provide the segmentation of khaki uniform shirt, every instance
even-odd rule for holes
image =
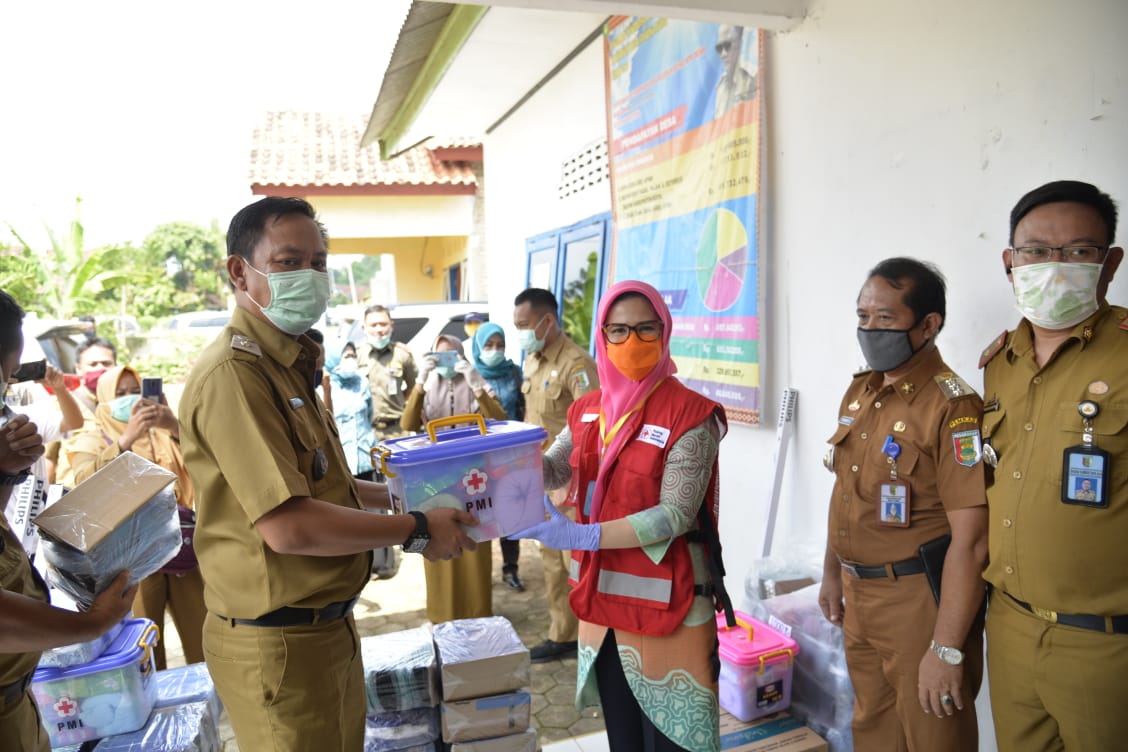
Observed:
[[[882,386],[883,374],[867,371],[855,376],[840,405],[838,430],[832,435],[828,462],[836,476],[829,513],[829,538],[831,549],[843,560],[866,565],[881,565],[916,557],[920,545],[951,532],[946,512],[985,505],[985,478],[979,430],[983,403],[977,394],[947,367],[935,347],[907,375],[890,386]],[[880,485],[890,482],[891,460],[881,449],[889,435],[902,449],[897,459],[898,481],[909,484],[909,527],[900,527],[879,521]]]
[[[1003,342],[997,341],[985,353],[985,393],[990,411],[984,416],[984,437],[999,457],[989,492],[989,563],[984,577],[999,589],[1033,605],[1062,612],[1113,616],[1128,614],[1128,337],[1128,309],[1106,306],[1073,329],[1069,338],[1041,369],[1035,362],[1032,329],[1025,320]],[[1083,424],[1076,406],[1085,399],[1097,403],[1100,411],[1093,420],[1094,444],[1110,454],[1110,486],[1104,490],[1109,507],[1102,508],[1062,503],[1061,494],[1064,449],[1081,444]]]
[[[47,603],[48,597],[46,585],[34,570],[19,539],[14,535],[9,526],[5,515],[0,511],[0,589],[13,593],[21,594]],[[38,663],[41,653],[37,651],[28,653],[0,654],[0,686],[6,686],[16,682],[35,669]]]
[[[385,349],[377,351],[368,343],[361,344],[357,351],[359,372],[367,374],[371,388],[373,408],[373,427],[384,428],[389,423],[397,423],[403,414],[406,398],[415,384],[418,372],[413,356],[409,348],[401,343],[393,342]]]
[[[596,365],[590,355],[561,331],[555,340],[541,351],[527,356],[524,363],[524,380],[520,388],[525,397],[526,407],[525,421],[545,428],[549,432],[545,446],[550,446],[567,422],[567,411],[573,401],[599,388]]]
[[[362,509],[332,418],[312,389],[318,346],[306,337],[294,339],[239,308],[220,336],[205,349],[189,375],[179,407],[181,442],[186,466],[196,489],[197,525],[194,542],[205,584],[205,603],[210,611],[231,618],[256,618],[283,606],[316,608],[357,596],[369,579],[369,553],[330,557],[279,554],[271,550],[254,527],[254,522],[292,497],[305,496],[349,508]]]

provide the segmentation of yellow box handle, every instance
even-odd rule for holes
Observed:
[[[391,454],[390,450],[382,446],[375,446],[370,451],[370,458],[374,467],[378,466],[385,478],[396,478],[397,474],[389,470],[386,463],[386,459]]]
[[[781,655],[788,655],[788,663],[789,668],[792,664],[794,659],[792,649],[781,649],[767,653],[759,657],[760,666],[757,672],[759,674],[763,674],[766,669],[765,663],[769,659]]]
[[[149,663],[153,646],[159,639],[159,627],[154,623],[147,627],[138,640],[137,646],[144,651],[144,663]],[[150,644],[148,638],[155,633],[157,635]]]
[[[750,643],[754,640],[754,628],[750,623],[737,617],[736,620],[736,626],[731,627],[726,624],[722,626],[726,631],[734,629],[743,628],[747,633],[747,638]]]
[[[484,417],[479,414],[462,414],[429,421],[426,426],[427,432],[432,443],[437,443],[436,431],[441,428],[457,425],[464,423],[477,423],[480,433],[483,435],[487,434],[487,430]]]

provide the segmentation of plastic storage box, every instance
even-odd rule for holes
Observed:
[[[717,616],[720,661],[719,692],[720,705],[739,720],[747,722],[788,708],[790,703],[794,660],[799,648],[795,641],[740,611],[736,611],[737,627],[727,627],[723,613]]]
[[[444,506],[464,509],[478,519],[479,525],[466,531],[477,541],[491,540],[517,532],[544,520],[543,498],[544,494],[541,448],[548,434],[544,428],[515,421],[487,421],[478,415],[463,415],[428,422],[427,433],[384,441],[372,450],[373,464],[385,473],[394,510],[398,512],[421,511]],[[478,424],[470,427],[439,429],[468,422]]]
[[[148,619],[126,620],[117,637],[102,656],[89,663],[65,668],[51,667],[37,669],[33,676],[31,689],[42,715],[52,748],[136,730],[144,726],[154,705],[156,694],[152,648],[158,637],[158,627]]]
[[[88,663],[100,657],[113,642],[121,631],[124,621],[115,625],[104,634],[89,641],[58,647],[45,651],[42,655],[39,662],[39,667],[66,667]]]

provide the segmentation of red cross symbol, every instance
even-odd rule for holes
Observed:
[[[64,695],[59,698],[54,705],[57,714],[61,717],[69,717],[77,714],[78,706],[69,696]]]
[[[484,492],[488,481],[488,476],[480,470],[475,468],[470,471],[463,479],[463,484],[469,494],[474,495],[479,494]]]

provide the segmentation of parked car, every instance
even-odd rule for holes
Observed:
[[[208,336],[214,336],[228,324],[233,312],[226,310],[221,311],[211,310],[206,310],[179,314],[172,316],[165,325],[166,329],[173,331]]]
[[[467,314],[476,312],[485,314],[488,321],[487,302],[443,302],[431,303],[403,304],[389,307],[394,324],[393,339],[408,345],[417,361],[430,350],[436,338],[441,334],[453,335],[461,341],[467,339],[463,327],[463,319]],[[348,330],[348,337],[351,341],[360,342],[364,340],[363,321],[359,319],[351,324]]]

